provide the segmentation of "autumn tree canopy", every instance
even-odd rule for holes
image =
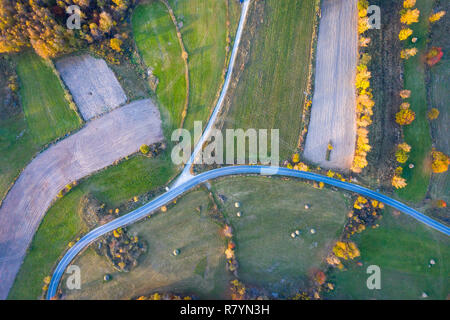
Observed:
[[[60,54],[69,52],[82,46],[106,39],[112,38],[119,33],[117,25],[126,16],[133,0],[59,0],[55,1],[47,0],[0,0],[0,53],[11,52],[17,52],[30,46],[41,56],[45,58],[54,57]],[[72,5],[79,5],[81,12],[81,29],[70,30],[65,24],[69,16],[66,12],[66,8]]]

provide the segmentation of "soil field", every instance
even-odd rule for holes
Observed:
[[[112,71],[103,59],[98,59],[86,54],[66,57],[55,62],[56,67],[60,73],[62,79],[69,89],[84,119],[88,120],[104,113],[108,112],[126,102],[127,98],[120,84]]]
[[[38,155],[24,170],[4,200],[0,210],[0,298],[5,298],[23,259],[25,253],[42,218],[60,190],[70,183],[110,165],[120,159],[137,151],[142,144],[150,144],[163,140],[159,111],[151,100],[142,100],[129,104],[87,124],[87,126],[72,136],[60,142]]]
[[[331,0],[324,0],[322,4],[322,16],[320,22],[317,49],[315,83],[315,90],[312,103],[311,117],[305,146],[304,157],[313,162],[327,168],[349,169],[352,163],[355,149],[356,133],[356,122],[355,77],[357,58],[357,12],[356,1],[352,0],[335,1]],[[327,147],[330,142],[333,147],[329,161],[326,160]]]

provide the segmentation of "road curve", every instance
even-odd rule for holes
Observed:
[[[175,187],[143,206],[125,215],[95,229],[84,236],[71,248],[67,252],[57,266],[52,277],[47,294],[47,300],[55,296],[61,278],[65,270],[76,256],[91,243],[103,235],[116,229],[138,221],[189,190],[209,180],[226,176],[248,174],[286,176],[305,179],[324,183],[377,200],[398,210],[412,217],[418,221],[432,228],[449,236],[450,234],[450,228],[411,208],[396,200],[379,193],[358,185],[338,180],[315,173],[283,168],[264,166],[231,166],[211,170],[192,177],[187,181]]]

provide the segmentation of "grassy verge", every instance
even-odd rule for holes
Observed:
[[[184,76],[184,64],[182,58],[182,53],[177,39],[176,30],[165,6],[158,1],[148,3],[144,3],[136,7],[133,13],[132,22],[132,26],[135,40],[140,53],[145,63],[154,75],[158,78],[159,82],[156,91],[162,114],[166,121],[165,128],[170,134],[174,128],[178,128],[181,122],[182,114],[184,107],[186,91],[186,80]]]
[[[261,17],[259,10],[253,10],[248,20],[248,25],[243,35],[243,44],[247,41],[251,42],[249,58],[231,101],[231,106],[224,127],[229,128],[243,128],[280,129],[280,156],[287,159],[296,149],[301,127],[302,110],[306,91],[310,61],[311,40],[314,22],[315,1],[298,1],[292,0],[284,1],[270,0],[254,4],[263,7]],[[255,36],[252,38],[248,35],[256,28]]]
[[[91,193],[109,207],[114,208],[129,200],[134,196],[138,196],[164,185],[174,173],[171,162],[163,155],[157,158],[151,159],[140,156],[134,157],[115,166],[109,168],[85,180],[52,206],[47,213],[35,235],[26,257],[8,297],[10,299],[35,299],[39,297],[42,291],[43,279],[50,274],[55,263],[67,247],[68,243],[87,231],[78,213],[80,200],[86,193]]]
[[[361,261],[364,265],[360,267],[354,264],[345,271],[333,271],[330,281],[334,283],[336,290],[327,296],[327,298],[338,299],[420,299],[424,291],[432,299],[445,299],[449,293],[450,285],[448,278],[450,267],[448,263],[450,256],[448,237],[426,227],[406,215],[393,216],[388,208],[379,228],[365,231],[359,236],[356,242],[361,252]],[[367,277],[366,268],[371,265],[378,265],[381,269],[381,290],[369,290],[366,285]],[[435,259],[436,265],[428,267],[430,259]]]
[[[74,111],[70,109],[64,95],[64,91],[58,78],[44,61],[34,53],[29,51],[9,58],[16,67],[20,85],[19,94],[23,110],[16,110],[11,116],[5,113],[0,120],[0,200],[4,197],[10,185],[36,153],[47,144],[81,126],[80,119]],[[19,109],[20,105],[15,107]]]
[[[226,199],[223,204],[223,209],[233,228],[234,239],[236,243],[236,252],[239,265],[238,273],[244,283],[256,285],[265,288],[269,293],[276,292],[282,297],[293,296],[298,289],[307,287],[309,272],[316,268],[320,268],[324,259],[334,242],[339,237],[346,219],[346,215],[349,209],[343,194],[326,189],[321,190],[315,189],[310,185],[296,180],[283,181],[282,179],[261,177],[238,177],[219,180],[212,185],[219,197]],[[298,229],[301,233],[296,239],[291,238],[291,233]],[[240,202],[240,209],[235,208],[235,202]],[[311,209],[304,209],[305,204],[309,204]],[[241,218],[236,215],[237,211],[241,211]],[[316,230],[315,234],[310,233],[312,228]]]
[[[128,229],[130,234],[136,234],[148,244],[148,250],[140,260],[138,266],[129,273],[121,273],[112,268],[104,257],[100,257],[91,248],[82,254],[75,262],[82,270],[82,289],[73,291],[64,290],[68,299],[128,299],[154,292],[173,292],[179,294],[194,295],[201,298],[223,298],[228,281],[223,253],[225,249],[225,242],[220,233],[220,227],[208,217],[208,210],[210,203],[205,190],[198,190],[190,193],[178,201],[176,206],[170,209],[165,213],[159,213],[147,220],[135,224]],[[105,284],[102,277],[107,273],[112,275],[112,280]],[[180,254],[176,257],[171,253],[176,249],[180,249]]]
[[[431,168],[429,160],[429,156],[431,149],[431,139],[430,128],[427,116],[428,109],[425,76],[426,71],[423,57],[426,53],[429,28],[428,18],[432,11],[434,1],[424,0],[418,0],[416,5],[420,12],[420,21],[410,26],[413,31],[413,37],[417,37],[418,41],[414,46],[419,50],[417,55],[409,59],[404,61],[404,88],[412,91],[411,96],[407,101],[411,104],[411,108],[415,113],[416,117],[413,123],[403,128],[405,142],[411,145],[412,149],[408,161],[404,166],[403,177],[407,180],[408,186],[396,192],[403,199],[417,202],[424,199],[427,193],[431,175]],[[408,163],[413,163],[415,168],[409,169]]]

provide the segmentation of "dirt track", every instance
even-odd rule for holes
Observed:
[[[87,124],[82,130],[56,144],[37,156],[24,170],[6,197],[0,209],[0,299],[5,299],[23,260],[26,251],[42,218],[60,190],[69,183],[79,179],[105,167],[120,159],[137,151],[142,144],[151,144],[163,140],[160,116],[157,108],[151,100],[142,100],[131,103]]]
[[[357,0],[324,0],[322,6],[322,15],[319,28],[316,63],[315,86],[310,122],[307,135],[304,156],[308,160],[327,168],[349,169],[352,164],[356,141],[355,88],[354,84],[357,59]],[[330,161],[325,160],[328,144],[330,140],[334,148],[331,153]]]

